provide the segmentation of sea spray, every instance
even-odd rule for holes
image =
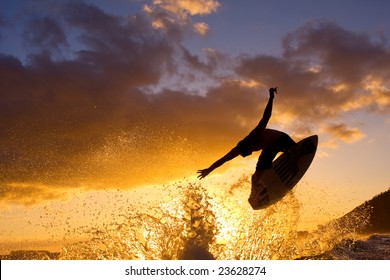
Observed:
[[[281,201],[264,210],[257,211],[252,210],[247,202],[250,186],[250,181],[247,176],[243,176],[231,183],[223,182],[218,184],[183,181],[160,187],[169,199],[167,202],[151,204],[146,211],[129,206],[126,213],[117,213],[123,216],[123,222],[108,224],[98,228],[88,229],[91,239],[64,247],[60,259],[135,259],[158,260],[185,259],[240,259],[244,260],[259,259],[293,259],[320,254],[330,249],[338,242],[344,238],[348,237],[355,227],[367,218],[367,212],[356,216],[347,229],[329,225],[312,232],[302,235],[297,229],[300,217],[300,204],[292,191]]]
[[[93,229],[88,232],[93,236],[90,240],[73,244],[64,248],[61,255],[61,259],[135,259],[164,260],[184,258],[214,258],[208,250],[209,245],[213,243],[218,230],[218,224],[208,202],[209,198],[204,188],[199,185],[188,184],[184,187],[179,183],[175,183],[173,189],[167,189],[167,195],[171,195],[172,199],[169,203],[161,203],[158,207],[149,207],[149,213],[140,213],[133,209],[124,223],[108,225],[103,229]]]

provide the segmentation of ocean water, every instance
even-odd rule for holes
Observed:
[[[342,223],[334,220],[309,231],[300,231],[298,227],[301,217],[301,204],[292,191],[281,201],[262,211],[253,211],[247,202],[250,185],[249,176],[242,176],[232,184],[224,183],[217,186],[206,184],[202,181],[190,182],[186,180],[158,187],[165,199],[161,202],[154,203],[153,195],[146,207],[139,207],[139,204],[129,202],[127,207],[119,207],[120,211],[109,214],[113,217],[121,217],[98,225],[84,224],[76,228],[69,228],[67,232],[75,232],[88,237],[78,242],[64,242],[61,251],[55,254],[43,251],[23,251],[13,252],[4,258],[13,259],[114,260],[128,259],[138,260],[215,259],[222,260],[335,259],[390,259],[390,235],[363,236],[358,234],[360,228],[367,224],[370,213],[370,208],[363,208],[344,219]],[[119,203],[119,199],[111,203]]]
[[[217,194],[211,192],[199,183],[176,183],[166,188],[166,193],[171,199],[167,202],[152,206],[144,212],[132,208],[125,214],[123,223],[109,224],[101,228],[88,229],[91,239],[65,246],[59,256],[60,259],[132,259],[155,260],[196,259],[242,260],[270,259],[268,260],[285,259],[325,258],[326,254],[342,243],[348,247],[361,237],[356,233],[360,227],[366,223],[369,213],[369,208],[357,213],[342,225],[334,222],[321,226],[310,232],[299,232],[297,228],[300,217],[299,210],[300,204],[292,192],[281,201],[263,211],[253,211],[246,202],[246,198],[238,198],[233,194],[240,194],[248,186],[249,182],[247,178],[243,178],[232,185],[225,186],[224,190]],[[347,258],[348,254],[341,255],[333,254],[327,258]],[[350,239],[350,243],[345,242]]]

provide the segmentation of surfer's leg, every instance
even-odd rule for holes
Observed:
[[[265,170],[270,169],[272,166],[272,162],[279,150],[273,147],[269,148],[263,149],[263,150],[260,155],[257,163],[255,172],[252,176],[252,190],[255,191],[258,187],[258,183],[260,180]]]
[[[270,148],[266,148],[268,149],[264,149],[259,157],[256,167],[255,173],[252,176],[252,190],[254,190],[259,187],[258,186],[257,182],[258,183],[265,170],[270,169],[272,166],[272,162],[274,158],[278,152],[276,149]]]
[[[295,146],[297,144],[285,133],[281,131],[277,138],[275,137],[273,145],[263,149],[256,166],[256,172],[252,175],[251,188],[251,192],[249,202],[251,204],[252,208],[256,209],[256,205],[263,205],[269,201],[266,200],[269,200],[267,186],[262,182],[261,178],[265,170],[272,168],[272,163],[274,159],[279,152],[285,151]]]
[[[290,157],[293,163],[295,160],[299,155],[299,149],[297,143],[288,135],[284,133],[283,134],[281,137],[280,144],[280,148],[283,153],[287,153]]]
[[[265,170],[272,168],[272,162],[274,158],[278,152],[278,150],[274,148],[268,148],[263,150],[260,156],[257,164],[255,173],[252,175],[251,186],[251,191],[250,196],[248,200],[253,209],[259,209],[259,206],[264,206],[269,200],[267,186],[262,182],[261,178]]]
[[[275,157],[280,150],[279,148],[275,146],[275,147],[264,148],[260,155],[256,166],[256,173],[262,174],[264,171],[265,170],[272,168],[272,162]]]
[[[251,192],[248,201],[251,206],[254,210],[257,210],[263,207],[269,202],[268,190],[266,185],[265,185],[261,179],[262,176],[264,172],[264,170],[260,170],[258,171],[254,171],[256,172],[252,175],[251,186]]]

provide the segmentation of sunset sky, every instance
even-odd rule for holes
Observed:
[[[25,224],[14,221],[24,215],[34,215],[50,203],[72,200],[73,195],[99,191],[129,191],[145,185],[163,184],[184,178],[193,179],[198,169],[205,168],[233,147],[259,122],[267,100],[269,87],[278,86],[279,92],[274,101],[274,110],[269,126],[287,132],[297,141],[312,134],[319,134],[318,154],[304,181],[313,188],[326,189],[335,200],[352,207],[390,187],[390,17],[390,2],[383,0],[270,1],[162,0],[147,1],[133,0],[96,0],[84,1],[16,0],[0,2],[0,231],[7,239]],[[246,163],[248,171],[254,168],[258,155],[253,155],[248,162],[238,158],[213,174],[220,174]],[[316,203],[321,204],[321,197],[315,194]],[[9,228],[11,220],[15,230]]]

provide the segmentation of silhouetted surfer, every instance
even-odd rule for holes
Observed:
[[[203,179],[204,178],[215,169],[227,162],[240,155],[244,157],[251,155],[255,151],[262,151],[257,163],[255,172],[252,176],[252,188],[249,200],[256,198],[261,191],[261,187],[256,184],[265,170],[272,168],[272,162],[278,152],[283,152],[292,147],[296,144],[290,136],[283,132],[266,128],[267,125],[272,113],[273,101],[276,92],[277,95],[277,87],[269,89],[269,99],[262,118],[257,126],[242,140],[229,152],[210,166],[209,168],[203,169],[198,171],[198,178]]]

